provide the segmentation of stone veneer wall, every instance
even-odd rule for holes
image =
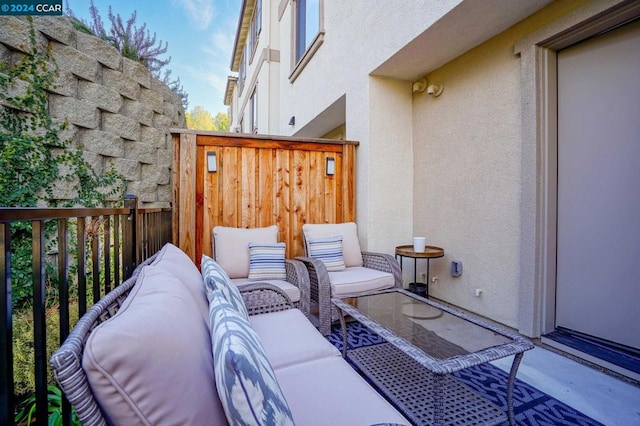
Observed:
[[[172,199],[171,173],[173,150],[170,128],[185,128],[185,115],[180,97],[175,94],[162,82],[153,78],[147,68],[137,62],[122,57],[116,49],[98,38],[75,30],[65,17],[35,17],[34,24],[38,44],[50,43],[52,54],[60,72],[49,96],[49,110],[52,117],[69,120],[69,128],[61,136],[65,139],[71,138],[76,144],[83,147],[84,156],[96,172],[100,173],[112,165],[127,181],[126,193],[136,194],[144,207],[170,207]],[[1,16],[0,21],[0,62],[16,62],[29,45],[29,22],[24,18]],[[72,197],[62,187],[56,191],[56,198],[65,199]]]

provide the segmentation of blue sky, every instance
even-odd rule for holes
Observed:
[[[110,5],[114,14],[120,14],[125,22],[136,10],[138,27],[145,23],[151,34],[156,33],[157,40],[169,43],[165,57],[171,56],[171,61],[167,67],[172,70],[172,78],[179,77],[182,85],[189,96],[189,111],[195,106],[202,106],[214,115],[220,112],[228,112],[223,102],[227,76],[231,74],[230,68],[231,56],[240,9],[242,2],[237,0],[94,0],[94,4],[98,9],[106,28],[110,27],[108,15]],[[89,8],[90,0],[65,0],[76,16],[90,22]]]

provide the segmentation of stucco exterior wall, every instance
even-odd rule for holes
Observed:
[[[438,284],[430,287],[430,294],[479,313],[490,314],[496,321],[515,326],[517,302],[519,255],[519,212],[521,180],[520,159],[519,68],[518,61],[511,52],[511,41],[506,37],[498,37],[427,76],[429,83],[444,83],[444,94],[436,98],[423,93],[415,97],[414,110],[414,233],[426,236],[428,244],[444,246],[447,258],[432,261],[431,276],[440,277]],[[451,278],[447,270],[450,259],[463,261],[464,273],[460,278]],[[484,290],[481,297],[473,296],[477,288]]]
[[[539,12],[427,75],[429,83],[444,83],[444,91],[440,97],[429,96],[425,93],[415,95],[413,107],[414,163],[414,233],[427,236],[427,244],[442,245],[446,250],[445,258],[431,262],[431,275],[439,278],[437,283],[430,286],[430,293],[436,297],[518,329],[523,328],[519,321],[520,287],[533,285],[522,279],[532,279],[533,274],[523,272],[535,269],[535,253],[528,249],[535,240],[535,220],[522,220],[528,216],[535,216],[535,191],[528,190],[527,176],[536,176],[536,159],[529,158],[535,150],[525,149],[522,133],[522,90],[520,58],[514,54],[514,43],[536,29],[581,6],[585,2],[555,2]],[[451,260],[463,261],[464,271],[462,277],[452,278],[449,269]],[[481,297],[475,297],[475,289],[482,289]],[[534,305],[534,300],[527,300],[528,305]],[[531,254],[522,257],[523,250]]]
[[[434,22],[461,2],[457,0],[433,3],[426,1],[412,2],[411,7],[399,8],[392,2],[380,2],[373,10],[368,2],[357,1],[343,2],[338,6],[325,2],[324,10],[325,36],[322,45],[292,84],[289,78],[291,70],[291,43],[282,41],[291,39],[291,13],[284,13],[280,23],[281,46],[280,103],[281,135],[319,136],[346,122],[346,139],[359,141],[356,164],[357,216],[362,247],[369,249],[392,253],[395,246],[410,239],[413,227],[412,202],[411,142],[412,138],[411,113],[411,81],[380,79],[369,76],[372,70],[423,30],[426,22]],[[341,122],[329,122],[319,133],[314,118],[324,114],[343,97],[345,113]],[[287,126],[286,121],[292,116],[296,116],[296,126]]]
[[[163,83],[153,78],[145,66],[121,56],[117,50],[98,38],[75,30],[64,17],[35,17],[34,22],[38,42],[44,45],[48,42],[60,73],[49,96],[49,108],[52,118],[69,121],[69,126],[62,136],[83,148],[83,155],[96,172],[100,173],[113,166],[126,182],[126,193],[136,194],[144,207],[169,207],[172,201],[171,172],[173,152],[170,128],[185,128],[185,117],[181,99]],[[29,23],[23,18],[4,16],[0,18],[0,58],[6,61],[17,61],[29,43]],[[60,190],[54,195],[61,200],[69,198],[73,195]]]

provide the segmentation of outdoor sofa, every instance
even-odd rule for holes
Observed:
[[[101,299],[79,321],[63,344],[53,355],[50,361],[57,380],[84,425],[116,424],[121,425],[148,424],[212,425],[231,424],[365,425],[387,423],[410,423],[356,373],[299,309],[293,308],[289,297],[277,287],[259,283],[245,286],[240,294],[216,262],[203,256],[201,273],[187,255],[169,243],[163,249],[135,270],[133,276]]]

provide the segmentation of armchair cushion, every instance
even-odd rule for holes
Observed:
[[[323,238],[311,238],[307,239],[307,244],[309,257],[321,260],[325,265],[326,269],[331,272],[342,271],[345,269],[345,264],[343,256],[343,251],[342,236],[335,236],[337,237]]]
[[[363,260],[357,233],[357,225],[353,222],[336,224],[304,224],[302,228],[305,239],[305,247],[309,238],[326,238],[338,236],[342,236],[343,252],[344,260],[346,267],[357,266],[363,266]],[[308,250],[307,246],[307,255],[309,255]]]
[[[213,251],[215,260],[226,272],[232,278],[247,278],[249,275],[249,264],[250,260],[249,249],[249,243],[260,244],[277,244],[277,238],[278,228],[275,224],[271,226],[259,228],[238,228],[218,226],[214,227],[213,232]]]
[[[209,257],[203,254],[201,261],[201,268],[205,286],[207,297],[210,303],[214,291],[219,291],[234,308],[236,311],[246,319],[248,319],[249,315],[243,299],[237,286],[232,283],[229,277],[219,264]]]
[[[211,336],[215,382],[228,421],[232,424],[263,425],[270,424],[293,425],[292,414],[281,390],[262,343],[248,321],[235,311],[219,291],[215,290],[211,293],[210,310]]]
[[[265,280],[269,279],[282,280],[286,280],[285,257],[285,243],[279,243],[275,244],[249,244],[249,249],[250,257],[248,278],[251,280]]]
[[[389,273],[363,267],[351,267],[341,272],[329,272],[329,277],[331,288],[331,292],[332,296],[339,297],[343,295],[381,290],[394,287],[395,279],[393,275]]]

